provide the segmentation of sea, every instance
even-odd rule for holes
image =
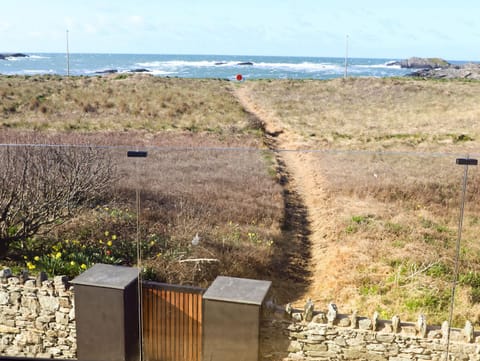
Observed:
[[[399,65],[390,65],[399,59],[349,58],[345,67],[345,58],[325,57],[258,56],[212,55],[165,55],[143,54],[101,54],[73,53],[68,56],[64,53],[26,53],[28,57],[9,57],[4,60],[0,60],[0,74],[7,75],[32,75],[47,74],[85,76],[92,76],[109,73],[143,72],[162,77],[207,78],[238,79],[240,74],[242,79],[329,79],[347,76],[362,77],[392,77],[403,76],[411,72],[409,69],[402,69]]]

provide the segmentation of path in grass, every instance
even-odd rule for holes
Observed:
[[[276,152],[280,167],[284,166],[286,177],[285,192],[295,194],[297,207],[304,209],[303,221],[292,222],[298,226],[297,233],[303,234],[306,238],[294,241],[297,246],[292,248],[292,252],[303,247],[304,251],[291,258],[291,260],[304,257],[302,261],[309,263],[304,265],[304,279],[305,285],[303,294],[296,293],[296,299],[291,301],[297,306],[303,305],[306,299],[310,298],[322,307],[324,302],[331,301],[327,298],[337,296],[346,291],[347,285],[342,283],[341,275],[345,271],[338,267],[337,258],[339,250],[327,241],[325,234],[329,233],[329,220],[333,216],[328,205],[328,196],[323,190],[324,179],[318,170],[318,156],[308,152],[301,151],[309,148],[304,138],[296,133],[276,117],[273,110],[263,108],[255,101],[247,82],[235,88],[235,95],[246,111],[254,115],[262,121],[272,150]],[[291,206],[286,198],[287,218],[293,215],[287,210]]]

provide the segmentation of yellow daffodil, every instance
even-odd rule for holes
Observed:
[[[87,267],[85,264],[83,264],[79,267],[84,270],[88,268]]]
[[[34,257],[34,260],[38,262],[40,259],[40,258],[38,255]]]
[[[113,242],[112,244],[112,241],[109,240],[107,243],[107,247],[108,245],[109,247],[112,246]]]

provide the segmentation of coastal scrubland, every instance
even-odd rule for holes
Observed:
[[[480,138],[479,82],[448,80],[354,78],[330,80],[262,80],[237,83],[214,79],[175,79],[123,74],[99,77],[0,77],[0,135],[2,143],[49,143],[102,145],[112,160],[112,182],[109,196],[41,238],[45,247],[72,240],[107,251],[106,245],[142,239],[145,268],[151,278],[171,282],[205,285],[218,274],[271,279],[279,302],[293,301],[299,306],[310,296],[320,308],[333,299],[342,313],[355,309],[366,316],[376,310],[386,319],[397,313],[404,319],[414,320],[422,312],[430,322],[439,323],[447,318],[454,270],[464,172],[464,167],[454,164],[457,157],[477,157]],[[455,321],[459,326],[467,319],[480,323],[480,251],[477,238],[480,228],[478,169],[469,167],[457,289]],[[36,249],[18,248],[4,261],[22,263],[24,255],[33,266]],[[125,153],[132,148],[150,150],[147,159],[127,159]],[[141,210],[137,235],[135,211],[139,197]],[[198,233],[199,240],[196,246],[191,243]]]
[[[324,304],[330,300],[341,302],[343,308],[376,311],[388,319],[395,313],[414,320],[419,313],[425,313],[428,319],[438,324],[448,317],[456,258],[455,253],[465,173],[464,167],[455,164],[457,158],[478,157],[480,131],[478,99],[480,88],[479,82],[394,79],[351,78],[326,81],[293,81],[289,80],[248,82],[242,91],[254,112],[258,110],[277,136],[277,144],[286,150],[283,156],[288,159],[309,213],[310,237],[312,253],[312,281],[307,292],[317,303]],[[458,269],[459,273],[454,320],[459,326],[468,318],[479,323],[478,282],[478,232],[479,176],[477,167],[470,167],[466,184],[465,211]]]

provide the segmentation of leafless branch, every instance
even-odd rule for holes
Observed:
[[[42,147],[36,146],[28,147],[8,146],[0,149],[0,167],[2,171],[0,175],[0,256],[4,256],[12,242],[22,240],[45,232],[69,219],[75,211],[83,207],[90,205],[105,194],[115,177],[113,167],[108,155],[95,148],[83,147]]]

